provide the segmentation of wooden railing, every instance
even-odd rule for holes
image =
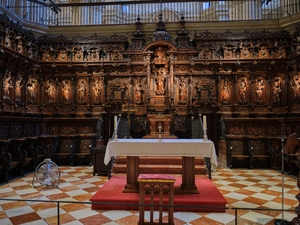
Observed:
[[[300,9],[298,1],[293,0],[287,1],[272,0],[267,5],[267,1],[253,0],[245,0],[241,1],[237,0],[211,1],[160,1],[132,1],[104,2],[88,1],[88,3],[57,4],[53,5],[44,1],[34,0],[29,1],[25,0],[18,1],[4,0],[0,0],[1,7],[0,11],[4,11],[16,14],[23,21],[46,26],[73,26],[115,24],[131,24],[136,22],[139,17],[143,23],[157,23],[161,13],[163,21],[168,22],[178,22],[183,15],[186,22],[229,21],[266,20],[272,20],[281,19],[299,13]]]

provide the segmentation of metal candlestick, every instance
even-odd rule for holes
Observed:
[[[161,136],[162,138],[161,132],[162,126],[160,125],[158,126],[159,132],[159,138],[158,142],[162,142]]]
[[[208,129],[203,129],[204,133],[203,137],[203,141],[208,141],[207,130]]]
[[[118,139],[117,128],[115,128],[114,131],[114,138],[113,139],[114,141],[118,141]]]

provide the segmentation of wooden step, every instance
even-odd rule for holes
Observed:
[[[140,164],[164,164],[181,165],[182,163],[182,157],[160,157],[162,156],[156,157],[150,157],[146,156],[144,157],[140,157],[139,160]],[[127,158],[122,156],[118,156],[114,161],[115,164],[126,164],[127,160]],[[204,165],[205,163],[205,162],[204,158],[198,157],[196,157],[195,160],[195,164],[198,165]]]
[[[181,174],[182,172],[182,157],[152,157],[146,156],[148,157],[140,157],[139,172],[142,173],[151,173],[166,174],[164,173],[173,174]],[[115,158],[114,163],[113,169],[112,173],[116,174],[117,173],[126,173],[126,164],[127,160],[126,157],[120,157],[120,156]],[[207,171],[204,158],[196,157],[195,160],[195,174],[206,175]]]
[[[182,166],[180,165],[174,165],[154,164],[144,164],[139,166],[139,172],[142,173],[146,173],[171,174],[181,174],[182,172]],[[125,164],[116,164],[113,169],[113,173],[120,173],[125,174],[127,169]],[[207,175],[207,170],[205,165],[196,165],[195,168],[195,174]]]

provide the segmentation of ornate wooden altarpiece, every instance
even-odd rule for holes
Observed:
[[[113,116],[120,114],[126,118],[127,114],[121,107],[130,103],[137,110],[130,114],[130,135],[134,138],[141,138],[148,135],[154,135],[150,120],[160,115],[167,115],[170,129],[168,134],[180,138],[191,138],[191,118],[198,118],[198,114],[207,115],[208,129],[208,137],[214,141],[217,149],[220,140],[240,141],[241,132],[236,137],[231,128],[241,119],[251,121],[248,125],[251,132],[251,137],[262,138],[263,144],[258,143],[254,146],[265,146],[266,138],[272,135],[289,135],[289,132],[295,132],[300,111],[300,73],[299,68],[300,42],[300,26],[296,25],[293,34],[283,30],[268,31],[263,29],[257,31],[245,30],[239,33],[234,33],[229,30],[224,32],[196,31],[192,35],[186,28],[184,17],[180,18],[177,31],[172,30],[172,35],[165,29],[165,24],[160,17],[156,30],[150,35],[143,32],[144,25],[137,17],[136,28],[131,34],[93,35],[84,37],[79,35],[70,36],[58,35],[43,35],[37,38],[29,31],[11,21],[7,16],[2,14],[0,18],[0,30],[2,34],[0,42],[0,61],[1,69],[0,80],[1,114],[6,116],[23,115],[33,115],[37,117],[94,117],[101,118],[104,143],[112,136]],[[257,127],[271,117],[283,121],[293,117],[296,124],[289,130],[278,128],[270,135],[265,132],[256,133]],[[243,150],[248,151],[248,140],[235,145],[242,146]],[[261,148],[257,147],[258,154],[265,154]],[[247,162],[240,165],[248,166]]]

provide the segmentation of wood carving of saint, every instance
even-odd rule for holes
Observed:
[[[56,101],[56,87],[55,83],[51,80],[48,80],[46,84],[46,95],[48,98],[48,102],[51,103],[55,103]]]
[[[63,80],[62,83],[62,93],[63,99],[65,103],[69,103],[71,98],[71,85],[69,80]]]
[[[265,58],[269,57],[269,53],[267,48],[263,46],[260,48],[259,54],[259,58]]]
[[[6,29],[5,42],[6,47],[11,48],[12,47],[11,38],[11,37],[9,29]]]
[[[28,98],[29,98],[28,102],[32,104],[32,103],[36,103],[37,99],[38,82],[38,79],[34,77],[30,77],[27,83]]]
[[[47,49],[46,49],[43,54],[42,61],[44,61],[48,62],[52,60],[52,58],[50,54],[50,51]]]
[[[264,88],[264,80],[263,78],[259,78],[258,80],[257,78],[256,94],[258,99],[260,100],[262,97],[263,92]]]
[[[68,59],[67,50],[65,49],[61,49],[59,54],[58,57],[58,61],[62,62],[66,62]]]
[[[183,78],[181,78],[181,80],[179,84],[179,102],[184,103],[182,102],[186,102],[187,94],[187,88],[186,83],[185,83]]]
[[[224,80],[223,88],[223,92],[222,101],[224,102],[228,102],[230,98],[231,86],[230,82],[228,80]]]
[[[281,77],[277,77],[274,81],[273,88],[273,102],[276,103],[280,102],[282,89],[281,84]]]
[[[74,56],[74,61],[83,61],[83,54],[81,50],[82,49],[75,49]]]
[[[299,101],[300,99],[300,75],[296,75],[293,77],[293,81],[292,79],[291,84],[294,90],[296,100]]]
[[[239,84],[239,91],[240,99],[241,101],[245,101],[246,99],[247,86],[247,82],[245,78],[241,79],[241,80]]]
[[[153,59],[154,64],[165,64],[165,66],[168,62],[167,63],[166,53],[164,48],[160,46],[160,47],[157,48],[155,52],[155,56],[154,61]]]
[[[22,39],[19,39],[17,45],[17,52],[21,54],[24,54],[24,48]]]
[[[86,86],[86,81],[83,79],[82,78],[79,82],[78,87],[78,94],[79,102],[85,102],[87,87]]]
[[[90,56],[90,61],[99,61],[99,54],[97,50],[98,49],[91,49]]]
[[[165,82],[167,71],[167,69],[163,68],[159,68],[157,71],[157,75],[155,79],[156,83],[156,89],[155,93],[158,95],[164,95],[165,91]]]
[[[15,96],[16,100],[21,100],[21,90],[23,85],[22,81],[22,78],[19,74],[15,83]]]
[[[103,88],[102,85],[101,79],[99,78],[95,78],[93,85],[94,93],[94,102],[95,104],[100,103],[101,103],[101,92]]]
[[[138,77],[137,82],[134,89],[135,93],[135,103],[137,104],[141,104],[143,101],[142,102],[143,98],[142,100],[143,88],[143,84],[141,83],[141,79],[139,78]]]
[[[12,88],[13,87],[12,82],[11,76],[11,72],[7,72],[5,76],[3,78],[3,98],[6,99],[10,99],[9,94],[10,96],[10,88]]]

